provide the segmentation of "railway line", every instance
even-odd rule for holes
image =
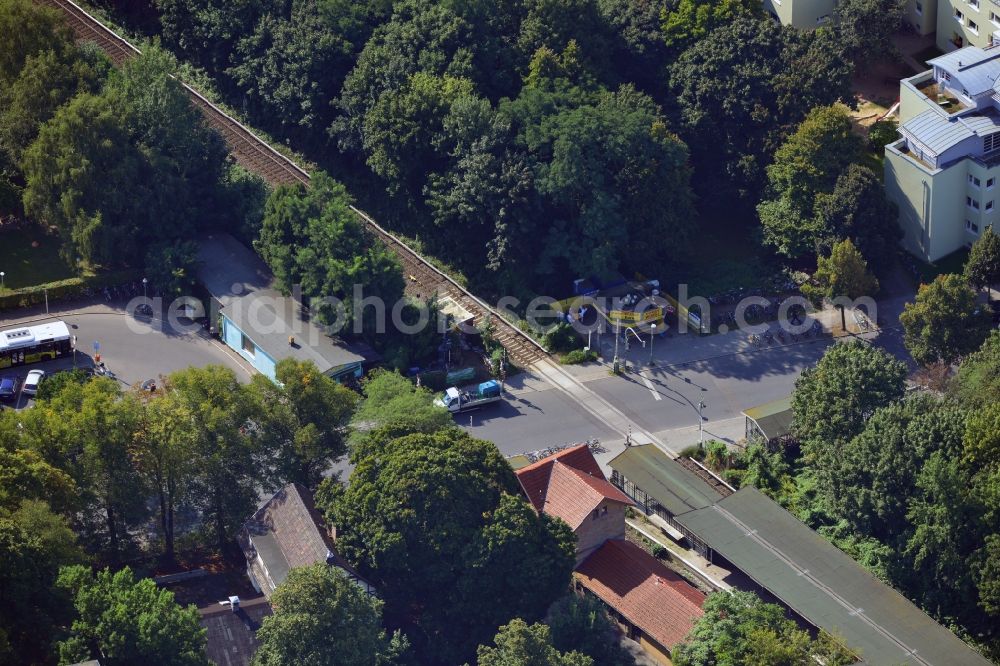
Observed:
[[[512,360],[521,367],[527,367],[549,356],[547,351],[536,341],[505,320],[500,314],[377,223],[361,210],[351,207],[372,232],[396,255],[402,266],[409,293],[426,298],[435,293],[451,298],[472,314],[477,325],[490,316],[494,322],[497,340],[503,344]],[[280,153],[244,125],[211,102],[192,87],[182,83],[196,106],[201,110],[209,124],[223,136],[236,162],[248,170],[259,175],[272,186],[298,183],[308,186],[310,179],[308,172]],[[71,0],[34,0],[39,4],[59,9],[78,40],[95,42],[117,66],[140,53],[138,49]]]

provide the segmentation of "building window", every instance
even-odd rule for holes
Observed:
[[[990,21],[999,27],[1000,27],[1000,15],[993,11],[991,11],[990,14]]]
[[[984,144],[984,152],[990,152],[997,149],[1000,149],[1000,132],[996,132],[986,136],[983,140]]]
[[[980,0],[968,0],[968,4],[972,7],[978,10],[980,6],[979,1]]]
[[[971,233],[978,233],[979,229],[978,230],[978,225],[974,223],[969,220],[966,220],[966,229]]]
[[[601,507],[601,514],[602,516],[607,515],[608,511],[608,507],[607,505],[603,505],[605,506]]]
[[[915,13],[918,15],[922,15],[922,5],[920,2],[916,2],[915,5]]]
[[[963,14],[960,10],[956,9],[955,8],[954,17],[954,18],[957,22],[962,23],[964,19],[964,15]]]
[[[243,350],[250,355],[254,356],[256,352],[256,348],[252,340],[244,334],[242,334],[242,338],[241,345]]]
[[[969,174],[968,177],[969,183],[973,185],[974,187],[978,188],[981,186],[981,182],[979,178]]]
[[[976,34],[978,34],[978,25],[973,21],[968,19],[967,24],[967,25],[970,31]]]
[[[991,200],[985,204],[985,211],[989,211],[993,210],[994,206],[994,202],[995,201]]]
[[[967,197],[967,207],[975,210],[979,210],[980,206],[979,201],[974,199],[971,197]]]

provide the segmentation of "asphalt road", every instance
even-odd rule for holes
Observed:
[[[50,372],[78,367],[91,367],[94,363],[94,342],[99,343],[101,359],[126,387],[188,367],[217,364],[232,368],[241,381],[248,381],[251,375],[240,361],[220,344],[212,340],[202,331],[189,332],[175,329],[168,324],[137,320],[114,311],[58,316],[32,323],[63,319],[77,338],[77,354],[51,361],[1,370],[0,375],[15,375],[20,385],[28,371],[35,368]],[[0,330],[22,325],[20,321],[8,318],[0,318]],[[20,408],[30,405],[29,397],[20,395],[14,406]]]
[[[831,337],[787,346],[766,348],[669,366],[651,367],[640,366],[622,376],[610,375],[604,366],[593,364],[583,369],[574,369],[574,375],[588,387],[627,415],[636,427],[651,432],[676,451],[698,441],[698,404],[701,400],[706,404],[701,412],[707,437],[736,438],[743,434],[742,410],[788,396],[802,371],[816,364],[830,345],[835,344]],[[456,417],[456,422],[474,436],[495,441],[505,456],[595,438],[613,447],[624,440],[626,433],[615,432],[559,390],[525,372],[508,384],[508,398],[505,404],[487,406],[478,411]],[[898,331],[889,330],[881,332],[873,343],[902,358],[907,358]]]

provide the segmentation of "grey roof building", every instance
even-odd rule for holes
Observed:
[[[255,253],[228,234],[217,234],[200,239],[198,277],[207,290],[218,310],[217,328],[220,339],[264,375],[275,381],[275,365],[284,358],[313,362],[322,373],[338,378],[361,375],[365,358],[360,349],[330,335],[309,318],[303,307],[295,298],[284,296],[273,287],[274,279],[265,264]]]
[[[614,471],[611,481],[645,508],[651,505],[669,513],[672,524],[717,555],[722,556],[809,623],[843,639],[865,664],[878,666],[986,666],[991,663],[893,589],[880,581],[840,550],[752,486],[734,492],[715,492],[681,464],[652,445],[630,448],[609,463]],[[650,461],[645,471],[635,468],[643,461]],[[697,480],[705,487],[701,491],[692,487]]]
[[[263,505],[244,525],[238,539],[247,561],[247,572],[254,587],[269,599],[274,590],[285,581],[291,569],[323,562],[340,570],[369,594],[375,594],[375,588],[359,576],[347,562],[337,554],[330,536],[323,527],[308,490],[299,484],[288,484]]]

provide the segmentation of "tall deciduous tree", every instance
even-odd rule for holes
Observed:
[[[672,51],[679,52],[703,38],[713,30],[739,17],[754,16],[760,14],[760,5],[750,0],[676,0],[672,2],[664,3],[661,11],[663,39]]]
[[[596,663],[592,658],[576,651],[562,653],[552,646],[549,629],[546,625],[538,623],[529,626],[523,619],[517,618],[506,625],[501,626],[493,641],[496,646],[480,645],[477,651],[477,662],[479,666],[592,666]]]
[[[836,5],[834,29],[840,44],[857,68],[895,54],[891,37],[900,29],[906,8],[906,0],[844,0]]]
[[[568,584],[573,562],[573,538],[567,527],[536,514],[521,500],[515,498],[517,487],[512,471],[492,444],[474,439],[455,428],[432,434],[415,434],[368,444],[366,456],[357,461],[347,489],[336,496],[329,516],[338,529],[338,547],[374,581],[386,601],[389,615],[416,626],[409,634],[423,663],[456,663],[468,658],[478,644],[485,643],[499,625],[516,616],[537,619]],[[528,589],[521,580],[526,570],[535,571]]]
[[[376,334],[378,324],[372,308],[356,312],[353,300],[355,286],[363,287],[364,296],[381,298],[388,313],[403,294],[404,284],[399,264],[386,247],[367,231],[351,207],[351,199],[344,186],[322,173],[314,173],[309,190],[301,186],[284,186],[275,190],[267,200],[260,238],[255,245],[276,276],[282,289],[288,291],[300,284],[304,296],[316,300],[314,310],[323,322],[345,326],[352,322],[367,334]],[[339,300],[343,307],[343,313],[327,298]]]
[[[855,663],[856,659],[834,641],[812,641],[808,633],[798,628],[794,622],[788,619],[780,606],[764,602],[752,592],[737,591],[732,593],[715,593],[708,596],[703,607],[705,613],[697,622],[683,643],[675,648],[672,656],[677,666],[739,666],[743,664],[779,664],[785,666],[808,666],[814,663],[813,655],[821,656],[824,663],[839,666]]]
[[[335,23],[324,11],[324,6],[335,5],[350,9],[355,3],[330,3],[296,0],[292,5],[290,16],[266,14],[257,23],[252,33],[242,38],[237,45],[229,73],[244,92],[251,109],[270,125],[279,127],[292,136],[305,139],[322,137],[334,118],[334,108],[330,102],[339,92],[345,77],[352,65],[352,56],[356,47],[350,40],[360,27],[356,18],[348,14],[345,22]]]
[[[793,431],[802,443],[804,457],[816,471],[820,484],[831,482],[830,477],[835,474],[843,445],[863,430],[867,421],[879,408],[887,406],[902,397],[907,370],[905,365],[885,352],[859,339],[831,346],[816,366],[805,370],[797,381],[792,400],[793,418]]]
[[[899,318],[904,330],[904,342],[912,357],[919,363],[926,364],[937,362],[953,363],[957,359],[978,349],[989,333],[991,325],[991,317],[988,309],[978,304],[974,292],[958,274],[939,275],[930,285],[921,285],[914,302],[906,304]]]
[[[203,368],[190,368],[170,374],[165,390],[189,416],[186,425],[193,440],[194,464],[197,471],[194,486],[194,500],[214,529],[217,546],[221,551],[257,505],[259,479],[266,477],[271,465],[272,452],[267,445],[267,424],[263,417],[263,411],[246,387],[240,384],[231,370],[218,366],[210,366]]]
[[[210,666],[205,654],[206,630],[200,626],[198,610],[193,606],[182,608],[176,603],[172,592],[161,589],[149,578],[137,581],[129,567],[115,573],[106,570],[93,574],[88,567],[75,566],[62,569],[58,584],[71,595],[78,617],[72,624],[69,637],[58,645],[62,663],[74,663],[96,657],[109,666],[125,666],[139,663],[162,664],[166,666]]]
[[[278,474],[282,482],[294,481],[311,488],[316,488],[331,464],[347,452],[346,446],[348,425],[357,402],[356,394],[329,377],[319,372],[314,363],[283,358],[276,366],[277,384],[262,376],[255,377],[251,384],[260,404],[268,406],[270,427],[278,441]]]
[[[75,536],[63,518],[53,515],[44,502],[28,499],[15,510],[0,509],[0,584],[4,602],[0,608],[0,659],[6,663],[46,663],[50,657],[51,643],[59,626],[68,620],[65,599],[55,587],[59,567],[80,563],[83,559],[82,552],[75,546]]]
[[[253,658],[253,666],[296,666],[302,664],[313,666],[375,666],[385,664],[386,658],[394,655],[405,641],[398,636],[391,644],[381,624],[382,602],[368,594],[346,576],[342,569],[322,564],[293,569],[271,597],[274,614],[265,618],[257,634],[260,645]]]
[[[49,51],[61,51],[72,44],[72,35],[58,12],[48,7],[40,6],[28,0],[3,0],[0,4],[0,34],[5,35],[5,44],[0,56],[0,85],[8,86],[17,78],[29,57]]]
[[[867,263],[861,254],[848,238],[833,246],[831,253],[828,257],[822,256],[818,257],[818,266],[811,283],[803,286],[802,290],[805,295],[817,302],[825,298],[847,297],[853,300],[863,296],[874,297],[879,287],[878,280],[869,272]]]
[[[893,263],[902,234],[897,222],[898,212],[896,205],[887,199],[880,176],[867,167],[851,163],[838,177],[832,192],[817,194],[815,201],[816,226],[820,234],[819,243],[825,247],[841,239],[850,239],[876,270],[888,269]]]
[[[1000,281],[1000,237],[994,231],[992,225],[988,225],[981,236],[973,244],[964,268],[964,277],[974,288],[983,289]]]
[[[62,239],[62,255],[71,263],[81,259],[92,264],[115,265],[138,255],[142,236],[141,228],[153,225],[145,189],[153,179],[145,159],[132,143],[119,111],[111,107],[105,98],[91,95],[79,95],[40,128],[38,137],[25,152],[22,163],[26,185],[23,195],[25,211],[34,218],[57,229]]]
[[[199,471],[196,464],[198,453],[196,449],[197,435],[190,426],[192,413],[173,393],[152,400],[145,404],[137,434],[136,463],[156,497],[165,559],[169,562],[173,561],[175,554],[175,514],[189,498]]]
[[[25,150],[34,140],[41,124],[47,121],[55,114],[56,110],[80,92],[97,93],[110,65],[103,53],[93,48],[74,49],[68,46],[58,50],[49,50],[28,57],[15,80],[8,86],[0,87],[0,149],[7,153],[13,164],[19,163]]]
[[[634,658],[620,645],[617,627],[609,616],[607,607],[593,595],[580,596],[575,593],[570,593],[560,598],[550,609],[545,621],[551,632],[553,647],[562,652],[577,651],[589,657],[599,666],[634,666]]]
[[[831,37],[824,31],[801,32],[780,26],[768,19],[738,18],[713,31],[682,54],[669,68],[670,87],[675,94],[680,136],[692,147],[698,195],[710,195],[716,209],[723,210],[737,203],[755,203],[765,184],[764,170],[783,141],[811,109],[851,98],[849,87],[851,68],[831,46]]]
[[[959,408],[945,404],[930,396],[920,396],[887,406],[877,411],[866,424],[864,430],[842,449],[837,473],[830,476],[833,484],[821,486],[819,490],[834,518],[847,520],[855,533],[876,538],[887,544],[898,546],[908,532],[906,517],[909,499],[914,495],[917,474],[931,454],[939,450],[950,456],[961,456],[966,414]]]
[[[364,398],[354,416],[354,424],[357,429],[367,431],[381,429],[395,432],[399,434],[418,433],[429,434],[443,429],[453,424],[451,414],[444,408],[433,404],[433,394],[425,388],[416,387],[413,382],[394,372],[376,371],[367,377],[362,386]]]
[[[823,231],[817,220],[813,219],[813,211],[818,194],[832,191],[841,173],[860,156],[863,141],[852,132],[852,120],[847,108],[840,104],[812,109],[796,130],[775,153],[773,163],[766,168],[772,198],[760,204],[758,210],[765,233],[765,239],[782,253],[793,257],[815,250]],[[795,212],[790,217],[785,214],[787,209]],[[775,200],[782,200],[782,205],[775,207]]]
[[[992,331],[978,350],[974,351],[963,359],[959,369],[953,391],[963,403],[972,406],[983,406],[991,403],[996,395],[1000,394],[1000,331]]]

